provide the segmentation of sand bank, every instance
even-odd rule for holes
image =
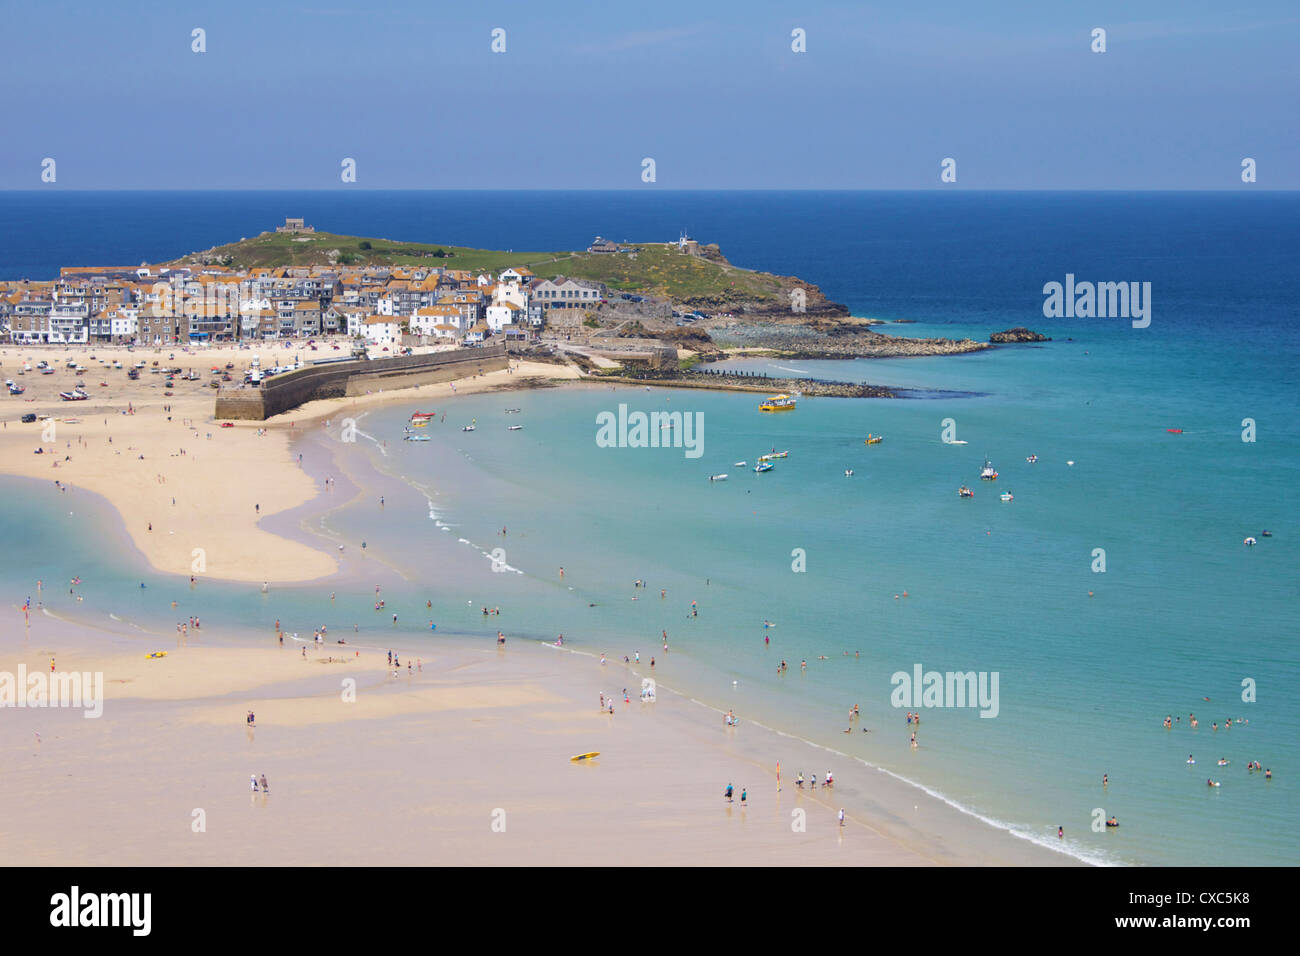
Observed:
[[[299,466],[289,441],[296,430],[333,415],[395,402],[424,403],[449,396],[579,377],[575,368],[530,362],[512,363],[512,368],[451,383],[316,402],[265,423],[243,422],[227,429],[212,420],[215,390],[209,387],[212,371],[233,362],[235,376],[259,353],[264,365],[287,361],[294,351],[267,346],[258,349],[146,350],[95,347],[15,348],[0,349],[0,373],[26,386],[26,394],[8,399],[0,432],[0,470],[8,474],[57,481],[102,495],[121,515],[131,540],[155,569],[167,573],[243,581],[298,582],[319,579],[338,570],[334,558],[323,550],[267,532],[259,524],[262,519],[310,501],[322,490]],[[152,364],[195,371],[197,382],[178,376],[169,390],[160,374],[151,374]],[[92,398],[81,402],[60,402],[57,392],[71,389],[75,381],[82,381]],[[17,371],[45,360],[60,370],[50,375]],[[139,381],[126,379],[126,369],[139,360],[147,363]],[[19,419],[26,412],[38,414],[38,422],[24,425]],[[71,359],[87,369],[80,374],[65,367]]]

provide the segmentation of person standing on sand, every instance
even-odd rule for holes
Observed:
[[[255,774],[250,774],[250,783],[252,792],[258,792],[258,782]]]
[[[728,802],[733,802],[733,785],[729,781],[723,794]]]
[[[840,808],[838,815],[839,824],[840,828],[845,826],[845,812],[844,808]]]
[[[263,792],[269,792],[269,784],[266,776],[264,772],[261,776],[260,781]]]
[[[747,800],[747,789],[742,788],[741,797],[740,799],[742,806],[746,804]]]

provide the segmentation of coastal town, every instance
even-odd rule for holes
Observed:
[[[523,265],[495,273],[447,268],[440,265],[398,267],[338,264],[329,266],[290,266],[238,270],[219,266],[68,266],[53,280],[0,280],[0,334],[14,345],[129,345],[153,347],[344,336],[384,350],[430,345],[476,345],[491,340],[535,342],[544,329],[567,330],[580,325],[584,311],[606,302],[609,292],[603,283],[561,277],[539,278]],[[277,232],[311,233],[304,220],[290,218]]]

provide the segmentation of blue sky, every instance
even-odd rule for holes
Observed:
[[[1258,189],[1300,189],[1300,3],[1254,3],[1249,10],[1203,0],[1101,2],[929,0],[925,3],[731,2],[407,2],[355,5],[336,0],[304,0],[268,9],[243,1],[196,4],[131,0],[103,4],[43,2],[5,5],[0,53],[0,96],[6,121],[0,153],[0,189],[39,189],[42,158],[56,159],[58,188],[456,188],[1239,189],[1242,158],[1258,161]],[[956,186],[939,183],[940,161],[957,159]],[[340,182],[344,157],[357,160],[357,183]],[[1094,27],[1106,28],[1107,52],[1090,51]],[[806,30],[807,53],[791,52],[791,30]],[[645,156],[656,160],[656,185],[640,181]],[[206,30],[207,53],[191,52],[192,29]],[[491,30],[505,29],[506,53],[491,52]]]

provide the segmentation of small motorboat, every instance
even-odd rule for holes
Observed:
[[[427,442],[431,440],[428,436],[409,434],[403,437],[405,441],[420,442]]]
[[[80,401],[89,399],[89,394],[80,388],[75,388],[70,391],[63,391],[59,393],[60,398],[65,401]]]
[[[1166,431],[1172,434],[1182,434],[1183,430],[1180,428],[1167,428]]]
[[[708,479],[712,482],[715,481],[724,481],[728,479],[728,474],[724,473],[723,474],[713,475]]]
[[[1066,464],[1071,467],[1075,464],[1075,460],[1067,460]]]
[[[851,469],[846,469],[844,473],[844,477],[851,477],[854,475],[854,471]]]
[[[772,470],[774,466],[768,461],[761,461],[752,469],[756,473],[761,473]]]
[[[513,431],[520,430],[524,427],[521,425],[512,425],[508,426],[508,430]]]
[[[476,426],[474,424],[470,424],[462,427],[462,432],[471,432],[476,430]]]
[[[521,408],[508,408],[504,410],[506,414],[516,414],[521,412]]]
[[[1246,538],[1245,538],[1243,543],[1247,546],[1251,546],[1252,547],[1256,545],[1257,541],[1255,537],[1251,536]]]
[[[1271,530],[1263,530],[1260,534],[1261,537],[1272,537],[1272,533]]]
[[[1000,495],[1000,499],[1004,502],[1008,502],[1013,500],[1013,495],[1009,492],[1004,492]]]
[[[15,396],[23,394],[25,391],[25,387],[17,384],[11,380],[7,380],[6,385],[10,395]]]
[[[966,498],[970,498],[974,497],[974,492],[968,487],[964,485],[959,487],[958,493],[959,497]]]
[[[980,475],[980,480],[996,480],[999,475],[995,468],[992,465],[990,460],[986,459],[981,470]]]
[[[884,441],[884,436],[875,436],[870,433],[864,441],[865,444],[870,445],[878,444]]]
[[[747,467],[747,461],[739,461],[734,463],[734,467]]]
[[[430,419],[436,416],[435,412],[426,413],[424,412],[417,411],[411,414],[410,420],[413,422],[421,419],[426,420]]]
[[[1026,457],[1027,463],[1033,464],[1038,462],[1038,457],[1035,455],[1031,455]]]

